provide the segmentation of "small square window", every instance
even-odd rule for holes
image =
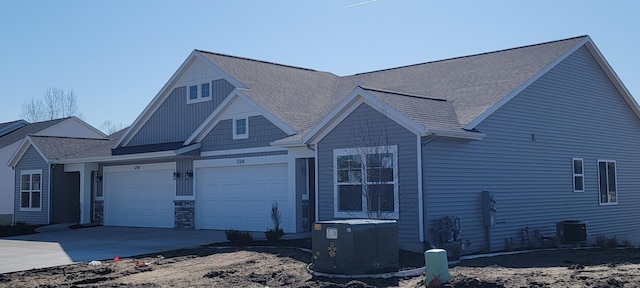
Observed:
[[[210,96],[210,85],[209,83],[205,83],[201,85],[201,97],[205,98]]]
[[[234,123],[233,132],[234,132],[233,137],[233,139],[241,139],[248,138],[248,118],[242,118],[240,119],[235,119],[233,123]]]
[[[189,98],[190,100],[194,100],[198,98],[198,86],[196,85],[192,85],[194,86],[189,86]]]

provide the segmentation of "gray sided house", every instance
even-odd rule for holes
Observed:
[[[600,235],[640,244],[640,224],[630,220],[640,205],[640,155],[632,148],[640,139],[640,108],[587,35],[558,41],[347,76],[198,50],[193,51],[127,131],[109,141],[109,151],[94,149],[55,161],[67,171],[85,171],[80,174],[80,221],[122,226],[263,231],[271,228],[270,211],[272,203],[277,203],[283,217],[282,228],[288,233],[310,231],[313,221],[369,217],[398,220],[399,242],[405,249],[420,250],[429,245],[442,245],[452,239],[462,243],[463,253],[506,249],[505,244],[526,245],[536,236],[555,236],[557,221],[576,220],[586,223],[591,243]],[[29,171],[30,149],[26,149],[22,160],[13,157],[15,166]],[[443,219],[456,220],[455,233],[445,230]],[[495,213],[488,213],[486,195],[492,196]],[[531,231],[527,244],[522,231]]]
[[[63,136],[70,137],[103,138],[104,134],[76,117],[69,117],[54,120],[32,123],[21,120],[0,124],[0,164],[0,201],[0,225],[10,224],[14,222],[14,211],[17,203],[15,199],[21,199],[15,197],[16,191],[15,170],[11,167],[6,165],[15,154],[17,149],[28,135],[41,136]],[[46,200],[47,195],[43,195],[44,199]],[[41,200],[39,196],[35,201]],[[48,203],[44,203],[41,205],[48,205]],[[30,199],[25,199],[25,201],[30,201]],[[38,166],[37,169],[43,169]],[[72,198],[76,199],[77,195]]]

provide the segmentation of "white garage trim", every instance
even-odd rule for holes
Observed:
[[[275,156],[253,157],[246,157],[221,159],[199,160],[193,162],[194,168],[207,167],[219,167],[230,166],[251,165],[266,164],[283,163],[287,163],[288,160],[287,155],[273,155]]]
[[[287,155],[277,155],[273,156],[203,160],[194,160],[194,194],[196,198],[196,229],[230,229],[254,231],[263,231],[273,227],[269,213],[272,202],[277,201],[283,217],[283,222],[280,226],[288,232],[294,231],[296,217],[294,205],[290,199],[288,167],[289,163]],[[250,175],[256,175],[255,179]]]
[[[142,164],[135,165],[113,166],[107,166],[103,167],[103,173],[113,172],[117,172],[134,171],[155,170],[176,169],[176,162],[166,162],[164,163]]]

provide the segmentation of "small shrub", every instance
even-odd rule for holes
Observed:
[[[600,235],[596,237],[596,246],[603,248],[613,248],[617,247],[617,238],[615,237],[609,238],[603,235]]]
[[[240,243],[238,244],[250,242],[254,239],[253,238],[250,231],[240,231],[231,229],[225,231],[226,236],[227,240],[231,242],[232,243]]]
[[[602,248],[606,248],[607,239],[606,236],[602,235],[598,235],[596,238],[596,240],[595,245]]]
[[[274,201],[272,204],[271,211],[271,219],[274,225],[274,228],[270,229],[268,229],[265,233],[265,237],[266,237],[268,241],[270,241],[274,242],[280,240],[280,238],[284,235],[284,231],[280,228],[281,220],[281,214],[278,208],[278,203]]]
[[[618,246],[618,242],[616,237],[613,237],[608,239],[608,243],[607,243],[609,248],[614,248]]]
[[[268,241],[274,242],[280,240],[284,233],[282,229],[270,229],[265,232],[265,237],[266,237]]]

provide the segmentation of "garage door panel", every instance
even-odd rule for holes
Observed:
[[[175,182],[172,177],[173,169],[135,170],[133,168],[129,171],[123,172],[104,172],[105,190],[105,225],[120,226],[149,227],[174,228],[174,207],[173,200],[175,196]]]
[[[287,175],[287,164],[250,165],[244,166],[209,168],[198,168],[196,178],[196,227],[200,229],[217,229],[222,230],[231,229],[255,231],[263,231],[273,226],[270,216],[272,202],[277,201],[282,210],[288,206]]]

